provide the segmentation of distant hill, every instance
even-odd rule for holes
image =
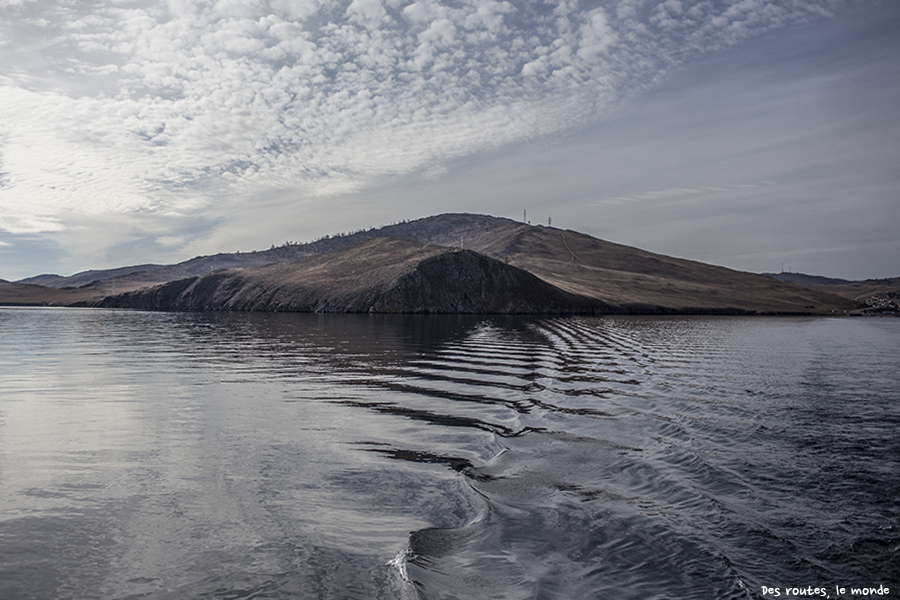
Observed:
[[[165,265],[148,264],[105,270],[92,270],[81,272],[71,276],[63,276],[52,274],[43,274],[18,281],[18,283],[33,284],[54,288],[81,287],[96,282],[122,277],[133,274],[150,272],[164,268]]]
[[[860,281],[852,281],[795,273],[768,273],[767,276],[784,281],[791,282],[812,289],[824,291],[864,304],[867,308],[862,312],[871,314],[878,313],[887,313],[896,314],[900,313],[900,277],[881,279],[871,279]]]
[[[526,224],[504,218],[466,214],[445,214],[388,226],[324,238],[308,244],[290,244],[264,251],[198,257],[175,265],[122,268],[122,275],[107,277],[111,272],[87,272],[104,276],[78,288],[80,305],[129,306],[141,308],[411,312],[519,312],[836,314],[858,308],[855,302],[833,294],[763,276],[687,260],[678,259],[608,242],[574,231]]]
[[[853,283],[849,280],[819,276],[793,272],[782,272],[780,273],[761,273],[765,275],[783,281],[804,285],[808,287],[819,286],[828,286],[843,285]]]
[[[780,280],[793,283],[814,289],[830,292],[847,298],[862,301],[874,298],[887,297],[898,297],[900,293],[900,277],[880,279],[871,279],[859,281],[851,281],[797,273],[765,273],[764,275]]]

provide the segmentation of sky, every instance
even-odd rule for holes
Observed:
[[[868,0],[597,0],[593,1],[395,0],[0,0],[0,279],[15,280],[42,273],[63,273],[144,263],[175,263],[201,254],[246,251],[448,212],[471,212],[546,223],[652,251],[753,272],[792,271],[852,279],[900,276],[900,2]]]

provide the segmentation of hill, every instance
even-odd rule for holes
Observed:
[[[766,273],[770,277],[814,289],[834,294],[862,303],[867,306],[865,312],[872,313],[900,313],[900,277],[880,279],[870,279],[859,281],[851,281],[797,273],[783,273]]]
[[[318,312],[460,313],[490,313],[521,314],[593,312],[592,302],[561,290],[525,271],[474,252],[384,237],[365,241],[325,254],[257,268],[223,270],[197,277],[184,279],[143,291],[137,291],[104,299],[98,306],[172,310],[228,310]]]
[[[458,246],[461,240],[482,240],[503,227],[523,225],[509,219],[469,214],[446,214],[403,223],[333,236],[326,236],[314,242],[286,244],[269,250],[200,256],[174,265],[145,265],[104,270],[89,270],[67,277],[56,275],[41,275],[17,281],[57,288],[92,286],[104,294],[107,287],[101,283],[115,280],[120,291],[132,290],[180,279],[204,275],[220,269],[257,267],[270,264],[291,262],[300,258],[328,253],[368,240],[380,237],[391,237],[442,246]]]
[[[17,281],[18,283],[39,285],[53,288],[82,287],[95,282],[118,278],[137,273],[144,273],[164,268],[165,265],[148,264],[105,270],[92,270],[81,272],[71,276],[62,276],[54,274],[44,274]]]
[[[840,296],[758,275],[652,253],[595,238],[575,231],[526,224],[512,220],[481,215],[447,214],[323,239],[307,244],[290,244],[266,251],[198,257],[182,263],[95,280],[80,288],[79,305],[128,306],[146,308],[195,309],[414,312],[492,312],[715,313],[832,314],[853,310],[858,304]],[[510,294],[524,295],[514,303]]]
[[[864,301],[872,298],[886,296],[898,297],[900,293],[900,277],[880,279],[870,279],[859,281],[853,281],[796,273],[785,273],[765,273],[764,275],[780,280],[839,295],[849,299]]]

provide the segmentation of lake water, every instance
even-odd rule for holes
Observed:
[[[99,310],[0,308],[0,596],[3,600],[108,599],[649,599],[776,598],[764,586],[786,597],[852,597],[851,588],[886,586],[894,597],[900,588],[900,319],[689,317],[539,318],[136,312]]]

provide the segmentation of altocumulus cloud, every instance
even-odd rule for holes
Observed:
[[[69,229],[80,219],[146,215],[173,220],[195,218],[227,199],[249,198],[260,189],[292,190],[309,198],[356,190],[369,178],[438,171],[451,159],[570,129],[653,82],[687,58],[714,51],[770,29],[819,17],[837,8],[838,0],[696,0],[578,2],[459,0],[454,2],[385,0],[319,1],[271,0],[171,1],[0,0],[0,230],[10,235],[32,235]]]

